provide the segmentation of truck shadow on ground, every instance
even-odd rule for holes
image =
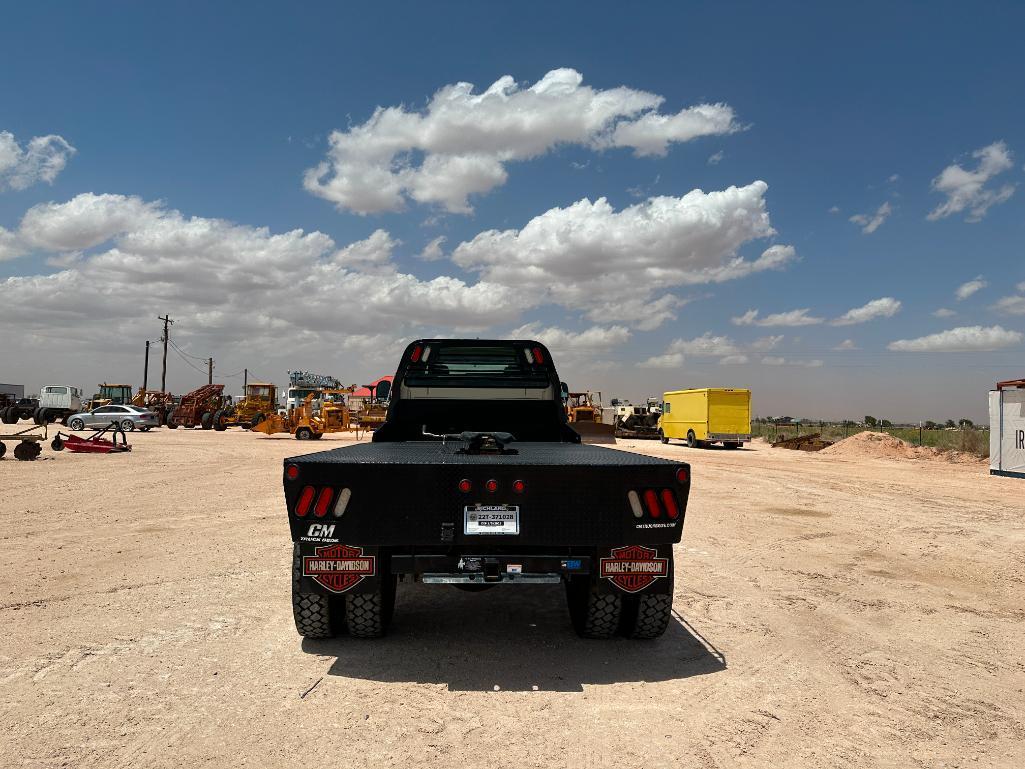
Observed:
[[[407,584],[399,586],[395,617],[387,637],[371,641],[342,637],[326,641],[303,640],[302,649],[309,654],[337,656],[327,674],[378,681],[446,684],[451,691],[553,691],[580,692],[585,684],[667,681],[715,673],[726,669],[726,657],[676,613],[665,635],[655,641],[634,641],[622,638],[606,641],[580,639],[572,630],[561,586],[500,587],[481,593],[469,593],[449,588]]]

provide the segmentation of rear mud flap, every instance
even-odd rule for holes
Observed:
[[[671,544],[657,545],[630,545],[599,547],[597,555],[597,568],[594,576],[599,594],[671,594],[673,590],[674,570]]]
[[[303,542],[299,544],[302,591],[330,595],[375,593],[381,588],[382,569],[388,569],[387,558],[382,558],[378,547],[353,546],[342,543]]]

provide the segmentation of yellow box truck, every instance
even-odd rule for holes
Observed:
[[[727,448],[734,449],[751,440],[751,393],[750,389],[724,388],[702,388],[666,392],[663,396],[662,414],[658,421],[659,435],[662,443],[668,443],[670,439],[685,440],[690,448],[718,442]]]

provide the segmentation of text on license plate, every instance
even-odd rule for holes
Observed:
[[[515,535],[519,533],[519,507],[504,505],[475,505],[464,507],[464,533],[468,535]]]

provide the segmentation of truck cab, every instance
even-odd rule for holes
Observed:
[[[63,421],[70,415],[82,410],[81,391],[76,387],[65,385],[46,385],[41,388],[38,406],[33,416],[35,422],[39,424]]]
[[[686,464],[584,444],[568,422],[560,381],[548,350],[535,340],[426,339],[408,345],[395,375],[385,420],[370,442],[286,459],[282,470],[285,502],[293,543],[292,598],[296,629],[306,637],[328,637],[344,630],[357,637],[380,637],[389,626],[398,581],[476,590],[552,583],[565,585],[570,617],[579,635],[605,639],[619,632],[636,639],[659,636],[670,622],[673,587],[673,544],[680,541],[690,486],[690,468]]]

